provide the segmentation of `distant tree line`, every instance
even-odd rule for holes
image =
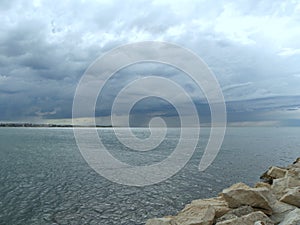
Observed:
[[[42,124],[26,123],[0,123],[0,127],[62,127],[60,128],[67,127],[95,127],[95,126],[86,126],[82,125],[82,126],[77,125],[73,125],[67,124],[68,125],[56,124]],[[108,126],[96,125],[97,128],[98,127],[111,127],[113,126]]]

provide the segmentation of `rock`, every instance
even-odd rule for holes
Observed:
[[[237,218],[242,216],[247,215],[253,212],[254,211],[252,207],[248,206],[242,206],[239,208],[230,210],[230,211],[221,217],[216,220],[216,222],[219,222],[231,219]]]
[[[237,183],[228,188],[223,190],[222,195],[228,204],[229,208],[237,208],[241,206],[246,205],[252,206],[252,207],[261,209],[270,216],[272,214],[271,201],[275,200],[275,197],[273,197],[268,188],[251,188],[245,184],[243,183]]]
[[[171,225],[171,222],[172,218],[155,218],[153,219],[149,219],[146,223],[146,225]]]
[[[217,198],[202,199],[191,201],[193,202],[189,205],[198,206],[205,206],[209,205],[213,207],[215,211],[215,217],[218,218],[222,216],[230,210],[227,203],[223,198],[224,197],[215,197]],[[187,208],[189,206],[188,204]]]
[[[300,162],[296,162],[295,160],[294,164],[288,166],[287,169],[298,168],[300,168]]]
[[[287,178],[285,177],[286,178],[274,179],[273,182],[271,186],[272,191],[277,195],[282,194],[285,190],[287,186]]]
[[[296,161],[293,162],[293,164],[295,164],[300,163],[300,158],[299,156],[296,160]]]
[[[294,164],[291,166],[294,168],[300,168],[300,162],[298,162]]]
[[[291,205],[296,205],[294,206],[300,207],[300,185],[299,187],[295,187],[293,188],[287,189],[287,193],[280,198],[280,201],[287,203]]]
[[[289,176],[291,177],[287,177],[287,187],[289,188],[293,187],[297,187],[300,186],[300,177],[294,176]]]
[[[270,189],[271,189],[271,185],[268,183],[263,182],[259,182],[255,184],[255,188],[260,188],[264,187]]]
[[[209,205],[200,205],[188,204],[183,210],[179,212],[177,216],[174,217],[172,221],[176,224],[185,225],[212,225],[215,217],[215,210],[213,206]]]
[[[266,224],[262,221],[257,221],[253,224],[256,225],[264,225]]]
[[[273,178],[267,174],[268,171],[264,172],[260,177],[260,179],[265,183],[267,183],[271,185],[273,182]]]
[[[278,200],[279,199],[285,194],[286,189],[288,185],[287,184],[287,177],[284,178],[274,179],[272,184],[271,187],[272,192],[274,193]]]
[[[277,199],[279,199],[284,195],[287,193],[287,189],[289,188],[298,187],[300,186],[300,178],[297,176],[299,176],[298,169],[291,169],[290,171],[289,169],[287,176],[283,178],[275,179],[273,181],[271,188],[274,194],[276,195]]]
[[[217,222],[216,225],[252,225],[258,222],[265,225],[274,225],[274,224],[263,212],[257,211],[244,216],[228,220],[220,222]]]
[[[273,178],[274,179],[276,179],[281,178],[286,176],[284,175],[286,175],[288,171],[285,169],[273,166],[267,171],[267,175]]]
[[[248,206],[242,206],[236,209],[231,210],[230,214],[231,213],[235,215],[238,217],[239,217],[250,214],[250,213],[254,212],[253,208],[247,205]]]
[[[198,205],[188,204],[182,211],[178,213],[178,215],[170,217],[160,218],[151,219],[147,221],[146,225],[212,225],[214,221],[215,215],[215,210],[212,206],[208,205]]]
[[[300,168],[294,167],[293,167],[289,169],[288,172],[287,177],[291,177],[299,181],[300,177]]]
[[[297,207],[278,201],[277,201],[273,204],[272,205],[272,209],[273,213],[270,218],[276,224],[282,221],[287,214],[296,208]]]
[[[272,184],[274,179],[277,179],[285,177],[288,171],[288,170],[284,168],[281,168],[273,166],[269,168],[268,171],[267,171],[261,175],[260,179],[262,179],[265,183]]]
[[[300,223],[300,209],[296,208],[298,209],[295,209],[286,215],[284,219],[281,223],[278,224],[281,225],[299,225]]]
[[[224,221],[238,218],[239,217],[231,213],[227,213],[221,217],[217,219],[216,220],[217,223],[220,222]]]
[[[175,217],[174,220],[171,221],[171,225],[212,225],[213,223],[213,218],[210,219],[212,220],[206,220],[202,218],[196,217]]]
[[[250,187],[243,183],[237,183],[228,188],[223,190],[219,197],[214,198],[194,200],[175,216],[170,216],[162,218],[151,219],[147,221],[146,225],[231,225],[270,225],[274,224],[285,225],[300,225],[300,193],[300,158],[298,158],[295,163],[285,168],[272,167],[261,176],[269,180],[270,184],[261,182],[257,183],[254,188]]]

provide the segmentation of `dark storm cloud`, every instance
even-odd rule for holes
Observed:
[[[300,35],[299,20],[300,4],[296,2],[268,1],[259,2],[221,1],[188,1],[184,4],[174,1],[68,1],[64,2],[50,1],[0,1],[0,18],[2,22],[0,29],[0,120],[13,120],[59,118],[70,118],[74,92],[78,82],[87,67],[99,56],[119,45],[144,40],[156,40],[169,41],[188,48],[205,60],[218,79],[223,90],[228,109],[229,117],[231,121],[265,120],[269,118],[288,121],[286,116],[290,116],[290,122],[297,118],[297,114],[287,114],[288,109],[297,109],[299,103],[300,67],[299,69],[300,51],[299,39]],[[175,80],[189,93],[198,105],[198,110],[204,115],[209,115],[203,93],[189,80],[180,73],[166,67],[148,66],[139,68],[134,68],[121,71],[125,75],[113,77],[107,87],[102,103],[98,107],[96,111],[99,116],[109,116],[111,103],[119,90],[132,79],[140,76],[154,73]],[[152,115],[151,107],[165,116],[174,115],[173,111],[164,104],[145,102],[145,106],[135,110],[135,115],[147,114]],[[138,87],[135,93],[139,94],[143,90]],[[272,110],[280,113],[271,114]]]
[[[245,121],[252,122],[269,121],[273,121],[275,125],[287,125],[286,121],[296,121],[300,119],[300,96],[279,96],[275,97],[268,97],[256,99],[243,100],[227,102],[227,106],[228,118],[230,122],[237,122],[241,123]],[[298,123],[293,124],[289,123],[289,125],[294,125],[295,127]]]

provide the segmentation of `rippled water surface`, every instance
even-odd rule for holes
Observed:
[[[271,165],[283,166],[289,164],[300,155],[300,128],[228,128],[222,148],[213,164],[204,172],[199,172],[197,168],[209,135],[209,129],[205,128],[201,130],[202,134],[196,151],[189,163],[177,174],[164,182],[155,185],[144,187],[132,187],[113,183],[99,175],[90,168],[81,155],[76,145],[72,129],[28,128],[0,128],[0,225],[34,224],[38,225],[47,224],[144,224],[147,218],[173,214],[193,199],[214,196],[224,188],[240,180],[253,185],[258,179],[259,175]],[[120,144],[113,134],[113,129],[107,128],[98,130],[105,145],[115,157],[127,163],[135,165],[145,165],[162,160],[170,154],[178,142],[178,129],[169,129],[167,137],[156,150],[145,152],[139,152],[133,151]],[[149,135],[148,129],[135,129],[134,133],[141,137]]]

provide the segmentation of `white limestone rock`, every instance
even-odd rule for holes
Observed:
[[[259,211],[240,217],[216,223],[216,225],[252,225],[258,222],[262,223],[265,225],[274,225],[274,224],[263,212]]]
[[[241,206],[246,205],[252,206],[252,207],[261,209],[270,216],[272,213],[272,206],[271,208],[272,201],[275,201],[275,197],[272,194],[268,188],[251,188],[245,184],[243,183],[237,183],[228,188],[223,190],[222,195],[228,204],[229,208],[237,208]]]
[[[296,207],[285,203],[283,202],[277,201],[273,204],[272,205],[272,209],[273,213],[270,218],[276,224],[277,224],[282,221],[289,212],[293,211]]]
[[[287,203],[291,205],[296,205],[294,206],[300,207],[300,186],[292,188],[287,189],[287,190],[286,194],[281,197],[280,200],[281,201]]]
[[[300,223],[300,209],[298,208],[296,209],[295,209],[289,213],[288,213],[284,219],[281,223],[278,224],[281,225],[299,225]]]
[[[280,168],[275,166],[273,166],[267,171],[267,175],[273,178],[274,179],[282,178],[286,176],[287,172],[288,172],[287,169]]]
[[[178,215],[173,218],[172,222],[179,225],[212,225],[214,221],[215,215],[215,210],[213,206],[209,205],[195,205],[191,204],[187,206],[184,209],[178,213]]]
[[[188,207],[191,205],[195,206],[196,207],[201,207],[209,205],[213,207],[215,211],[216,217],[217,218],[221,217],[222,216],[230,210],[227,203],[224,199],[224,198],[220,196],[215,198],[203,199],[193,200],[190,205],[185,206]]]

